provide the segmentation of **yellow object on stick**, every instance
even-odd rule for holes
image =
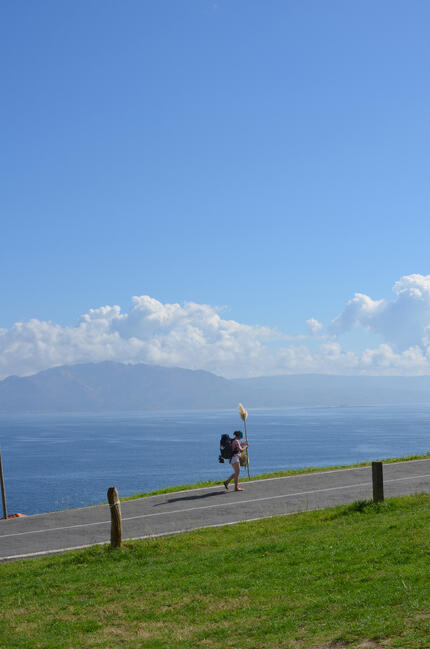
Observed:
[[[247,430],[246,425],[246,420],[248,416],[248,412],[247,412],[244,407],[240,402],[239,405],[239,413],[241,418],[244,423],[245,439],[246,443],[248,444]],[[248,474],[249,479],[250,477],[250,468],[249,459],[248,446],[246,449],[247,468]]]

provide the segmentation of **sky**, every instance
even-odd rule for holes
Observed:
[[[348,374],[430,374],[430,268],[428,260],[430,188],[430,82],[430,4],[425,0],[361,0],[259,0],[3,0],[0,9],[0,377],[30,374],[59,364],[111,360],[205,369],[226,377],[309,372]]]

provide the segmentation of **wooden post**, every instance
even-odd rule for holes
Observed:
[[[122,521],[121,516],[120,503],[117,489],[114,487],[109,487],[107,494],[111,515],[111,547],[116,548],[121,547],[122,541]]]
[[[4,519],[7,519],[7,509],[6,500],[5,487],[3,469],[2,462],[1,449],[0,451],[0,481],[2,496],[3,511]]]
[[[379,462],[372,462],[372,472],[373,494],[373,501],[376,503],[383,502],[384,500],[383,472],[383,467],[382,462],[378,461]]]

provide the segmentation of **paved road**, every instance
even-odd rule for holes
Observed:
[[[198,528],[222,525],[315,509],[372,498],[371,466],[262,480],[243,484],[244,492],[235,492],[231,486],[227,493],[223,485],[144,498],[121,503],[123,523],[123,539],[142,539],[150,537],[176,534]],[[110,513],[108,504],[0,521],[0,561],[46,555],[110,542]],[[385,496],[389,497],[430,491],[430,459],[384,465],[384,480]]]

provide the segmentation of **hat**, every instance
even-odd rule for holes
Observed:
[[[243,438],[243,433],[241,431],[237,430],[238,431],[234,431],[234,435],[237,437]]]

